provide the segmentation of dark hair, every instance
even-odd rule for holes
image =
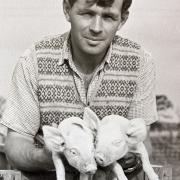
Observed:
[[[129,7],[131,6],[132,2],[132,0],[125,0],[123,1],[122,10],[122,14],[129,11]]]
[[[113,4],[114,0],[86,0],[88,4],[89,3],[90,5],[95,4],[99,5],[97,6],[105,7],[109,7]],[[132,0],[123,0],[122,10],[122,14],[128,11],[128,10],[132,3]],[[76,1],[77,0],[69,0],[69,2],[72,8],[73,5]]]

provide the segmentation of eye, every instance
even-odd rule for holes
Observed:
[[[77,156],[79,154],[77,150],[73,148],[71,149],[69,149],[69,152],[72,154],[70,155]]]
[[[62,142],[61,145],[63,148],[65,146],[65,142]]]
[[[92,17],[94,15],[93,12],[87,11],[85,12],[81,12],[80,15],[86,17]]]
[[[95,152],[95,148],[92,148],[91,151],[94,155]]]
[[[98,142],[98,141],[95,137],[94,142],[95,146]]]
[[[122,141],[123,143],[122,139],[117,139],[119,140],[115,140],[111,143],[115,146],[117,146],[121,145]]]
[[[103,16],[104,20],[111,21],[118,21],[119,20],[119,16],[117,15],[115,15],[111,13],[107,13],[106,15],[106,12]]]
[[[103,15],[104,19],[111,20],[113,20],[113,17],[109,15],[104,15],[104,17]]]
[[[93,14],[90,12],[86,12],[86,13],[83,14],[86,15],[92,16]]]

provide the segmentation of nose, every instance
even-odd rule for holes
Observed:
[[[103,27],[102,18],[99,16],[94,16],[94,17],[91,23],[90,28],[91,32],[96,33],[94,34],[98,34],[102,32],[102,25]]]
[[[105,161],[105,156],[101,153],[97,153],[95,157],[96,160],[99,165],[103,165]]]
[[[85,168],[86,173],[85,171],[85,173],[88,174],[95,174],[96,170],[97,170],[97,166],[93,164],[87,164]]]

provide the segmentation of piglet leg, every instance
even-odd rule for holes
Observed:
[[[140,153],[142,162],[143,169],[147,175],[149,179],[150,180],[159,180],[159,177],[158,176],[153,169],[150,163],[148,153],[144,144],[142,142],[138,144],[137,147],[137,152]]]
[[[62,161],[58,154],[59,153],[53,152],[52,153],[52,158],[55,166],[56,172],[56,174],[57,180],[65,180],[65,169]]]
[[[120,164],[116,162],[113,164],[112,172],[113,171],[114,172],[117,178],[115,179],[120,180],[128,180],[124,173],[124,172]],[[115,180],[114,178],[113,180]]]
[[[80,180],[92,180],[93,179],[93,175],[89,175],[80,173]]]

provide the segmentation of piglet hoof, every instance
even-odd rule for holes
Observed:
[[[160,180],[157,174],[154,175],[150,177],[149,176],[149,180]]]
[[[118,180],[118,178],[117,177],[113,177],[112,180]]]
[[[128,180],[124,173],[125,172],[121,173],[117,173],[116,176],[116,180]]]

